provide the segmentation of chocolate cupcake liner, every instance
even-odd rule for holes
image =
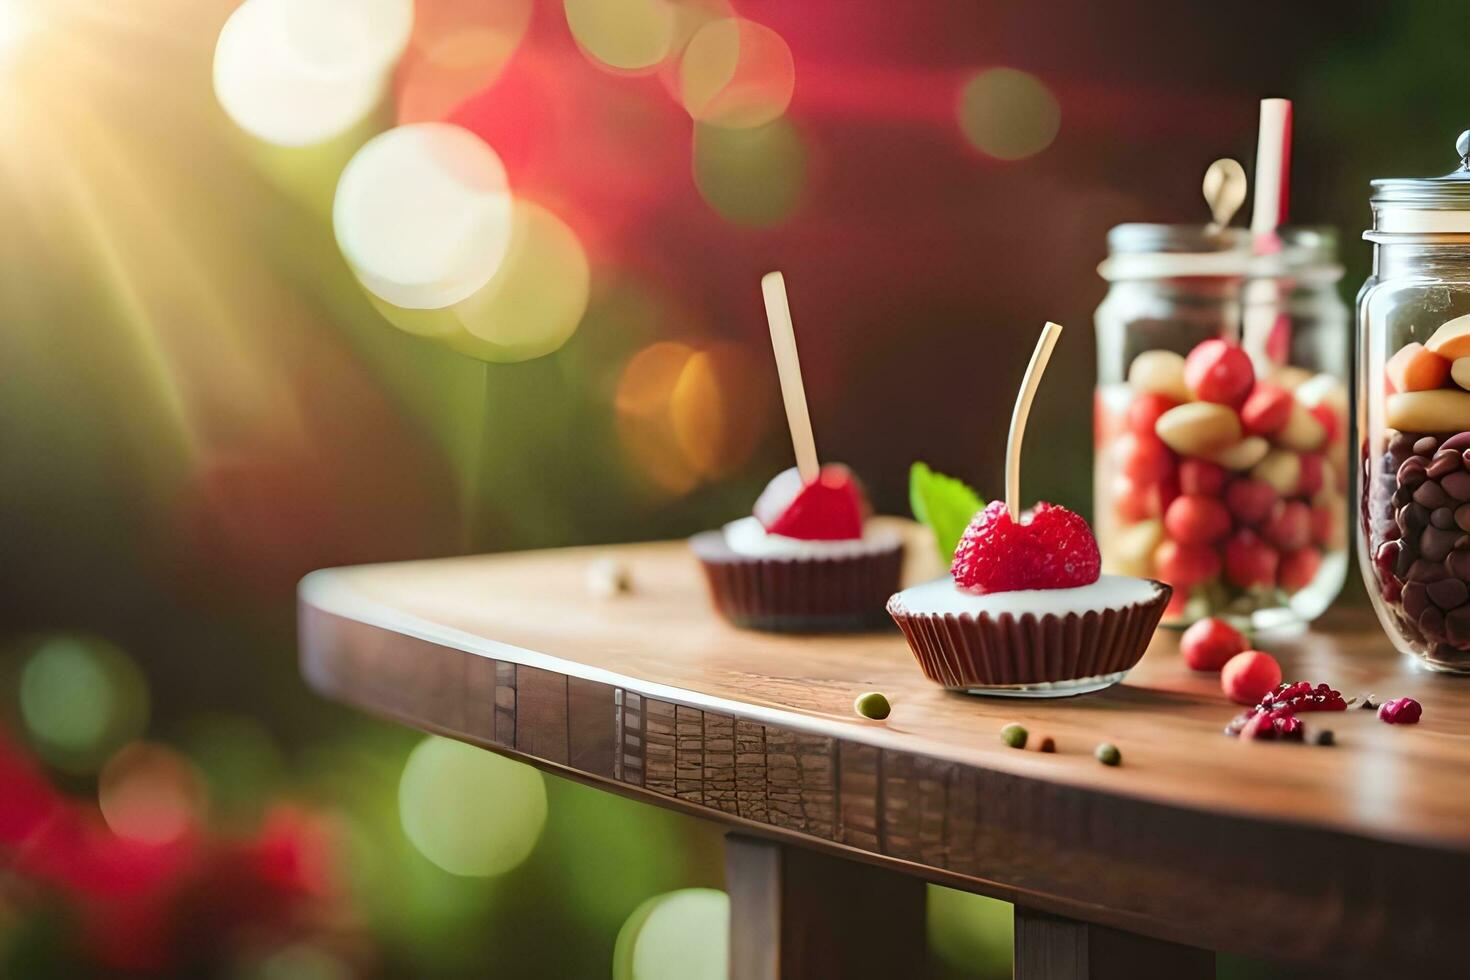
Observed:
[[[904,549],[902,542],[836,557],[784,557],[740,555],[729,548],[721,531],[708,531],[691,538],[691,547],[703,567],[714,606],[726,619],[741,627],[788,632],[870,629],[887,625],[886,601],[899,588]]]
[[[1154,599],[1127,607],[1058,615],[990,615],[910,613],[895,605],[896,595],[890,601],[888,610],[904,635],[924,675],[941,685],[954,689],[997,688],[1055,684],[1120,674],[1134,667],[1141,658],[1162,617],[1173,590],[1165,583],[1155,583],[1160,590]]]

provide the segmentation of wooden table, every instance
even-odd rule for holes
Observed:
[[[924,880],[1015,902],[1018,977],[1212,976],[1213,949],[1383,976],[1463,976],[1470,876],[1470,681],[1429,674],[1395,653],[1366,611],[1336,613],[1323,631],[1272,644],[1289,678],[1328,682],[1348,695],[1413,696],[1425,705],[1418,727],[1389,727],[1362,710],[1306,716],[1309,728],[1334,728],[1336,747],[1240,742],[1221,733],[1233,713],[1212,675],[1193,674],[1180,663],[1175,635],[1163,631],[1125,683],[1098,694],[1051,702],[977,698],[946,692],[922,678],[897,632],[835,637],[778,636],[735,630],[712,616],[697,568],[681,542],[327,570],[308,576],[299,590],[303,674],[319,692],[377,714],[475,744],[608,791],[715,820],[730,828],[726,879],[732,907],[732,977],[917,975],[923,955]],[[626,595],[598,599],[586,587],[587,565],[610,555],[627,564],[634,588]],[[1056,740],[1056,754],[1007,748],[997,732],[1013,720]],[[867,689],[887,692],[894,709],[886,723],[856,717],[852,698]],[[1092,749],[1106,739],[1122,749],[1121,768],[1097,764]]]

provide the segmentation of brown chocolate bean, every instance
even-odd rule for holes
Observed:
[[[1400,509],[1396,515],[1396,522],[1406,539],[1414,539],[1428,524],[1430,509],[1416,502],[1408,504]]]
[[[1400,507],[1409,503],[1412,499],[1412,490],[1406,487],[1399,487],[1393,494],[1391,498],[1392,505],[1396,507]]]
[[[1456,550],[1445,561],[1447,570],[1456,577],[1462,580],[1470,581],[1470,551],[1462,551]]]
[[[1447,611],[1465,604],[1470,598],[1470,588],[1467,588],[1466,583],[1458,578],[1447,578],[1440,581],[1428,584],[1426,588],[1429,599],[1442,610]]]
[[[1467,466],[1470,466],[1470,449],[1468,449],[1463,451],[1462,458]]]
[[[1396,475],[1397,482],[1402,487],[1414,488],[1423,482],[1427,477],[1427,462],[1421,457],[1414,456],[1408,459],[1398,468]]]
[[[1428,457],[1433,455],[1439,447],[1439,441],[1435,436],[1427,435],[1414,442],[1412,448],[1414,453],[1423,456]]]
[[[1387,448],[1388,453],[1405,456],[1413,451],[1413,447],[1420,437],[1416,434],[1408,433],[1396,433],[1389,441]]]
[[[1441,486],[1455,501],[1463,501],[1470,500],[1470,472],[1461,470],[1444,476],[1441,480]]]
[[[1470,606],[1462,606],[1447,614],[1445,623],[1447,636],[1450,642],[1462,647],[1470,645]]]
[[[1434,480],[1438,480],[1449,474],[1463,471],[1461,454],[1453,451],[1440,451],[1432,460],[1426,470],[1428,477]]]
[[[1410,564],[1405,576],[1407,581],[1418,582],[1427,584],[1450,576],[1448,570],[1440,563],[1417,558]]]
[[[1434,527],[1442,529],[1449,529],[1455,527],[1454,520],[1454,511],[1449,507],[1441,507],[1432,511],[1430,515],[1430,524]]]
[[[1417,556],[1411,548],[1402,548],[1396,557],[1394,567],[1394,573],[1400,579],[1405,579],[1417,560]]]
[[[1427,588],[1423,583],[1411,582],[1403,587],[1401,599],[1405,614],[1412,619],[1416,620],[1431,604],[1428,597]]]
[[[1454,551],[1462,551],[1470,549],[1470,535],[1466,535],[1462,534],[1455,542],[1453,547]]]
[[[1455,542],[1460,535],[1458,530],[1451,531],[1433,527],[1429,527],[1422,532],[1419,541],[1421,558],[1430,562],[1443,562],[1453,550]]]
[[[1425,637],[1437,641],[1442,641],[1446,638],[1444,613],[1437,607],[1431,605],[1422,612],[1417,621],[1417,625]]]
[[[1446,439],[1440,446],[1441,449],[1448,449],[1461,450],[1470,449],[1470,431],[1459,433]]]
[[[1413,497],[1415,502],[1431,510],[1445,505],[1451,502],[1451,498],[1440,486],[1437,482],[1429,481],[1420,484],[1415,490]]]
[[[1463,504],[1456,508],[1455,513],[1455,519],[1457,526],[1468,533],[1470,533],[1470,504]]]

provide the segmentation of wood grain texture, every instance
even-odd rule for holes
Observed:
[[[1460,968],[1460,899],[1470,875],[1470,681],[1423,673],[1395,654],[1366,615],[1342,615],[1328,631],[1274,644],[1288,677],[1330,681],[1350,695],[1415,696],[1425,705],[1424,723],[1414,728],[1389,728],[1363,710],[1307,718],[1337,730],[1337,748],[1241,743],[1219,733],[1233,713],[1212,676],[1191,673],[1180,663],[1173,634],[1162,634],[1125,684],[1095,695],[1046,703],[982,699],[947,693],[921,678],[899,636],[786,637],[737,632],[710,616],[682,545],[657,545],[381,566],[319,573],[302,585],[302,670],[318,691],[369,710],[474,742],[641,798],[757,832],[857,856],[1035,908],[1186,945],[1344,966],[1381,963],[1430,976]],[[634,593],[600,601],[580,593],[584,564],[611,551],[630,565]],[[1057,754],[1011,750],[999,742],[998,729],[1011,720],[1057,739]],[[895,707],[883,725],[853,716],[851,698],[863,690],[883,690]],[[1090,752],[1103,739],[1120,745],[1126,761],[1116,770],[1097,765]],[[493,738],[485,726],[486,659],[495,663]]]
[[[1213,980],[1216,974],[1213,954],[1204,950],[1150,939],[1112,929],[1019,908],[1015,914],[1014,971],[1016,978],[1034,977],[1049,980]]]
[[[726,885],[731,904],[730,980],[795,980],[829,978],[888,980],[925,975],[925,889],[922,880],[881,868],[759,838],[730,833],[726,840]]]

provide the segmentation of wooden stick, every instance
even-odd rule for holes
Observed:
[[[1023,435],[1031,405],[1048,361],[1063,327],[1053,322],[1046,322],[1025,374],[1013,411],[1008,438],[1005,473],[1006,503],[1011,519],[1018,522],[1020,514],[1020,466]]]
[[[787,294],[782,273],[773,271],[763,277],[761,283],[786,414],[796,458],[798,471],[804,483],[813,483],[818,477],[820,470],[802,377]]]
[[[1287,99],[1272,98],[1261,101],[1251,231],[1255,237],[1272,235],[1285,220],[1289,190],[1290,154],[1290,142],[1292,127],[1292,103]]]

